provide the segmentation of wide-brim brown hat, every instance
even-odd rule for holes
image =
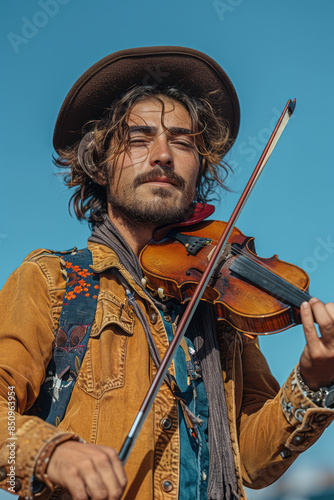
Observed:
[[[223,69],[211,58],[202,52],[189,48],[169,46],[156,47],[136,48],[119,51],[107,56],[96,63],[81,76],[69,91],[61,108],[55,126],[53,141],[56,152],[69,147],[81,139],[83,126],[91,120],[99,119],[108,107],[134,85],[153,85],[157,87],[176,86],[181,88],[193,96],[208,98],[210,91],[221,90],[222,94],[219,99],[212,97],[212,104],[220,116],[229,124],[231,136],[231,146],[238,133],[240,118],[240,109],[236,92],[229,78]]]

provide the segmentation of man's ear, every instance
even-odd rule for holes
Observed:
[[[104,172],[95,165],[94,159],[95,139],[93,130],[86,134],[82,139],[79,145],[78,150],[78,161],[81,167],[86,174],[96,183],[102,186],[107,186],[107,180]]]
[[[107,185],[107,178],[105,174],[105,170],[103,169],[104,170],[99,169],[92,177],[91,175],[92,180],[96,183],[103,187],[106,187]]]

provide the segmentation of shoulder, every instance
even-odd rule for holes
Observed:
[[[66,279],[62,272],[62,268],[59,257],[46,249],[37,249],[30,253],[21,264],[9,277],[2,288],[0,295],[0,309],[3,310],[11,309],[11,317],[15,317],[19,322],[21,315],[29,319],[28,324],[35,321],[37,317],[51,318],[56,319],[57,314],[60,310],[66,286]]]
[[[73,253],[78,248],[74,247],[70,249],[63,251],[52,250],[43,248],[36,249],[31,252],[27,255],[23,261],[23,263],[28,262],[33,262],[37,263],[41,261],[42,260],[46,260],[47,262],[50,258],[54,258],[60,260],[61,260],[62,257],[67,257],[65,256]]]
[[[18,270],[21,274],[29,274],[33,273],[36,279],[38,279],[38,275],[42,274],[46,280],[50,284],[59,272],[61,273],[61,269],[60,258],[57,254],[51,251],[46,249],[41,248],[33,251],[28,254],[23,261]]]
[[[75,247],[71,249],[63,251],[59,251],[41,248],[34,250],[27,255],[21,264],[23,265],[27,263],[34,264],[40,267],[43,272],[47,272],[45,270],[54,268],[59,270],[59,268],[64,269],[66,265],[67,257],[78,249]]]
[[[67,276],[66,269],[66,261],[63,257],[71,253],[74,249],[66,251],[56,251],[43,248],[39,248],[32,251],[26,256],[22,263],[14,273],[20,276],[20,279],[25,281],[36,282],[44,281],[50,290],[60,289],[64,288]]]

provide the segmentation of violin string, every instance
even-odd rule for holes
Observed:
[[[288,280],[285,276],[278,272],[274,272],[267,264],[263,263],[258,263],[257,259],[253,256],[242,249],[236,248],[232,250],[237,254],[245,256],[248,259],[254,262],[259,264],[259,266],[260,266],[268,271],[273,275],[279,277],[291,285],[296,287],[297,288],[302,291],[300,288],[298,288],[297,284],[293,281]]]
[[[283,275],[278,272],[274,272],[268,265],[262,262],[259,265],[264,268],[271,272],[273,274],[278,276],[290,284],[297,287],[298,289],[298,286],[296,282],[289,280]],[[232,248],[234,253],[239,255],[243,255],[249,259],[257,263],[258,263],[257,259],[255,257],[244,250],[236,247],[237,248]]]
[[[243,255],[232,264],[231,269],[237,272],[242,276],[249,279],[255,284],[264,288],[268,292],[281,299],[286,300],[299,307],[303,301],[311,299],[308,293],[301,290],[293,285],[289,282],[277,275],[246,255]]]
[[[259,286],[269,293],[285,302],[289,302],[299,308],[302,302],[310,298],[309,294],[304,292],[301,290],[275,274],[270,270],[263,267],[259,263],[245,255],[240,255],[239,258],[235,259],[230,268],[230,270],[249,280],[253,284]]]
[[[248,253],[244,250],[234,246],[233,251],[235,254],[244,256],[249,264],[253,262],[257,265],[256,270],[257,274],[268,280],[269,283],[274,286],[278,284],[278,279],[282,280],[287,284],[286,286],[294,287],[294,292],[290,287],[290,292],[297,298],[300,300],[309,300],[310,297],[307,291],[305,291],[299,288],[296,283],[290,280],[286,279],[286,277],[279,273],[274,273],[270,267],[264,263],[259,264],[255,257]],[[252,270],[255,271],[254,266],[253,266]]]

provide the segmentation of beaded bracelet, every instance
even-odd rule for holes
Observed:
[[[304,393],[306,397],[307,397],[315,404],[320,407],[327,408],[334,408],[334,381],[332,381],[330,386],[326,387],[321,387],[316,391],[311,390],[306,384],[303,379],[300,373],[300,367],[298,366],[296,370],[296,375],[297,381],[300,387]]]

